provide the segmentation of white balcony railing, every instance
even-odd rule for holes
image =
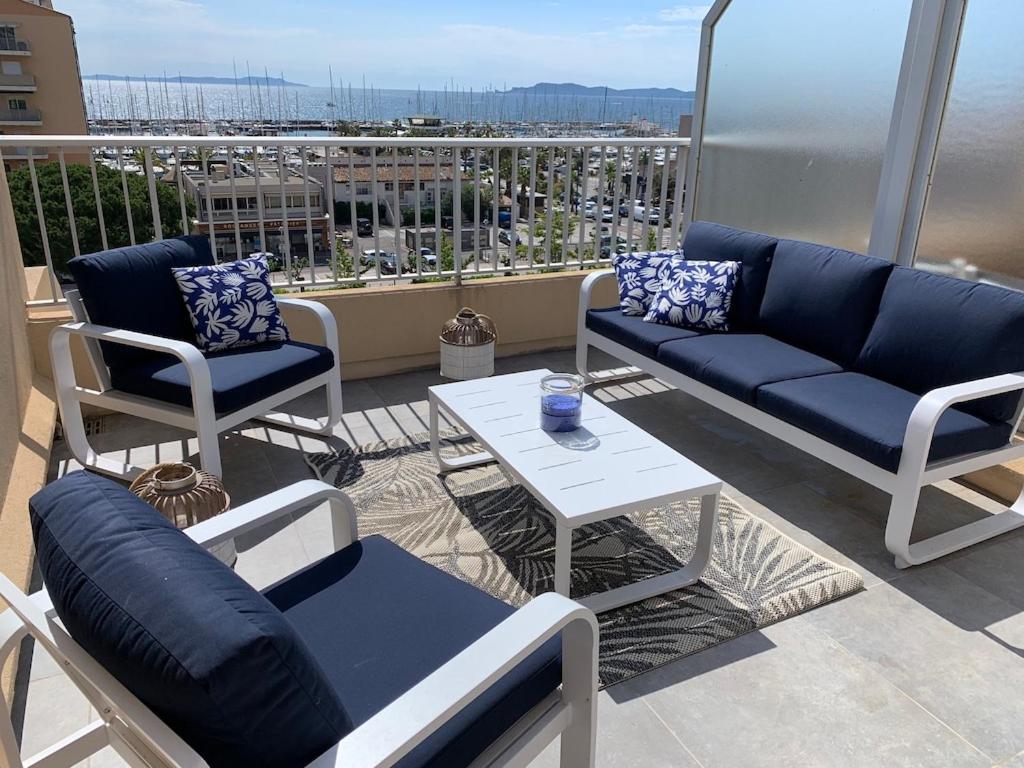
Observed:
[[[53,296],[60,297],[67,259],[82,253],[184,234],[205,234],[220,261],[259,251],[270,251],[275,285],[302,290],[368,283],[467,278],[556,269],[585,269],[608,264],[613,253],[668,247],[678,242],[682,221],[683,188],[689,138],[551,138],[517,139],[85,136],[0,136],[0,156],[12,162],[13,172],[28,173],[21,189],[30,189],[37,221],[20,224],[26,261],[48,266]],[[230,209],[209,218],[211,178],[230,191]],[[40,177],[46,172],[55,180],[58,167],[63,200],[42,199]],[[291,194],[287,218],[264,204],[283,199]],[[304,208],[294,209],[294,175],[301,177]],[[320,208],[309,204],[311,191],[324,201]],[[56,168],[44,168],[44,152]]]

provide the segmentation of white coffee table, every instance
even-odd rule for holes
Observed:
[[[680,569],[578,600],[598,613],[691,585],[700,578],[710,559],[722,481],[587,394],[584,398],[582,428],[570,433],[547,433],[539,427],[539,380],[551,372],[544,369],[429,387],[431,449],[443,472],[497,461],[548,509],[556,523],[555,591],[569,597],[572,531],[584,525],[700,496],[701,508],[695,552],[690,562]],[[440,455],[439,408],[481,444],[487,451],[448,459]]]

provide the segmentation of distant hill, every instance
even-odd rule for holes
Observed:
[[[538,83],[532,86],[511,88],[505,93],[516,94],[523,94],[569,96],[580,96],[603,97],[606,93],[609,97],[650,98],[665,98],[669,99],[694,98],[695,91],[684,91],[673,88],[646,88],[616,89],[603,86],[586,86],[574,83]]]
[[[307,87],[306,84],[288,81],[278,77],[270,77],[250,76],[239,78],[204,76],[131,76],[108,74],[83,75],[83,80],[92,80],[105,81],[109,80],[122,82],[126,80],[134,82],[141,82],[145,80],[156,83],[160,82],[194,84],[239,85],[281,86],[302,87]]]

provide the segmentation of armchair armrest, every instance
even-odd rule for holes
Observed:
[[[337,321],[332,312],[325,306],[319,302],[301,299],[276,297],[277,302],[280,306],[287,307],[313,314],[320,322],[324,334],[325,346],[333,352],[337,364],[341,363],[338,359],[339,352],[338,331]]]
[[[58,382],[75,382],[70,350],[70,337],[74,336],[170,354],[178,358],[187,368],[194,402],[198,393],[202,393],[209,398],[212,411],[212,386],[208,363],[200,350],[194,345],[184,341],[85,322],[74,322],[61,325],[53,330],[50,341],[53,363]]]
[[[561,631],[563,673],[562,698],[568,705],[570,722],[590,724],[594,716],[596,701],[598,627],[595,615],[583,606],[555,593],[545,593],[530,602],[347,736],[338,744],[310,764],[309,768],[377,768],[394,764],[549,639]]]
[[[342,491],[322,481],[310,479],[298,482],[185,529],[185,533],[197,543],[207,548],[217,545],[244,533],[257,529],[285,515],[324,501],[329,502],[332,518],[332,528],[335,552],[358,539],[355,507],[350,498]]]
[[[921,467],[927,462],[928,451],[936,425],[945,411],[957,403],[965,402],[1024,389],[1024,372],[1002,374],[938,388],[924,394],[912,411],[905,433],[899,472],[904,471],[904,464],[909,462],[920,463]]]

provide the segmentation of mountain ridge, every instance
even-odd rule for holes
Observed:
[[[611,96],[641,98],[691,98],[695,96],[695,91],[685,91],[674,88],[640,88],[618,89],[605,86],[586,86],[575,83],[557,83],[541,82],[530,86],[519,86],[508,89],[505,93],[514,94],[533,94],[567,96],[594,96],[601,97],[605,95]]]
[[[100,74],[83,75],[82,80],[105,81],[110,80],[120,82],[135,82],[172,83],[226,85],[258,85],[263,86],[270,85],[275,86],[308,87],[306,84],[288,81],[278,77],[268,77],[248,76],[239,78],[208,76],[130,76],[99,73]]]

